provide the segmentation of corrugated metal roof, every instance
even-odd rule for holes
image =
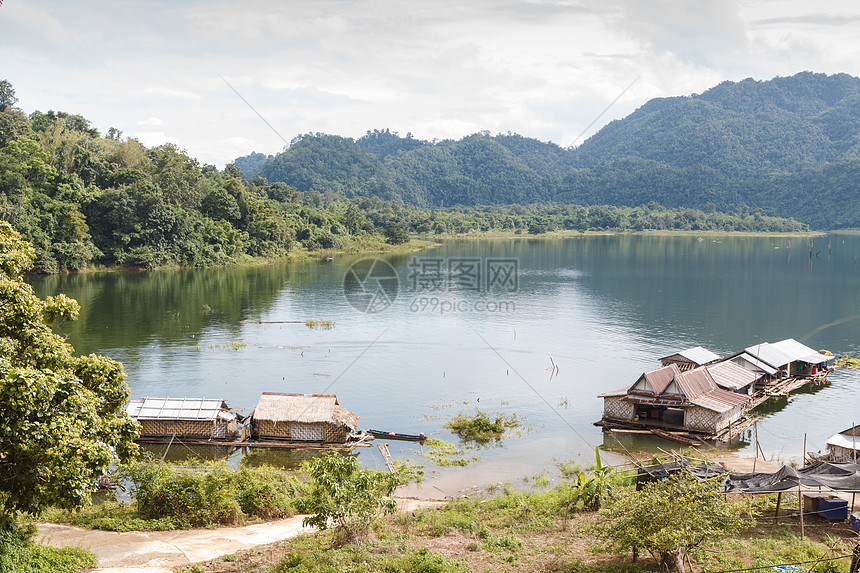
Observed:
[[[844,433],[839,433],[832,436],[826,441],[827,445],[839,446],[848,449],[856,449],[860,450],[860,438],[853,437]]]
[[[610,391],[599,395],[598,397],[618,397],[627,395],[630,388],[629,386]]]
[[[218,416],[223,412],[230,410],[225,401],[219,399],[179,398],[153,398],[147,397],[142,399],[130,400],[126,410],[131,417],[141,420],[214,420],[222,416]]]
[[[680,369],[674,363],[655,370],[644,373],[643,375],[650,386],[654,394],[661,394],[676,375],[680,374]]]
[[[357,427],[359,416],[339,405],[335,395],[312,395],[272,393],[264,392],[261,397],[251,417],[257,420],[266,420],[276,422],[302,422],[306,423],[325,422],[346,426],[353,430]]]
[[[706,368],[702,367],[680,373],[676,375],[675,379],[686,398],[692,402],[694,398],[715,390],[717,387]]]
[[[772,367],[777,369],[793,361],[792,357],[786,354],[779,349],[768,343],[762,343],[757,345],[751,346],[745,349],[746,352],[756,358],[763,361]]]
[[[779,371],[764,362],[745,352],[744,352],[730,359],[732,361],[743,360],[754,366],[754,367],[767,374],[772,375],[776,374]]]
[[[717,388],[706,393],[690,399],[690,402],[703,408],[722,413],[730,410],[749,401],[750,396],[733,392],[719,388]]]
[[[792,361],[801,360],[805,357],[818,356],[819,354],[813,349],[791,338],[771,344],[771,347],[775,348],[784,354],[790,357]]]
[[[679,354],[684,357],[697,364],[702,365],[712,362],[721,358],[720,356],[700,346],[699,346],[679,352]]]
[[[731,361],[724,361],[719,363],[706,367],[712,378],[718,386],[734,390],[738,390],[747,386],[755,381],[758,377],[758,375]]]

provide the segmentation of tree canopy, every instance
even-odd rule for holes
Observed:
[[[13,512],[37,513],[44,506],[74,507],[85,503],[95,488],[95,479],[105,471],[115,452],[122,459],[134,452],[138,425],[124,412],[129,393],[122,364],[99,355],[75,356],[73,348],[51,329],[57,320],[75,320],[81,307],[63,294],[41,301],[20,275],[31,267],[34,251],[8,223],[0,221],[0,401],[3,405],[3,418],[0,429],[0,526],[9,526]]]
[[[713,481],[700,481],[684,471],[661,480],[647,484],[641,491],[617,496],[609,507],[600,512],[605,519],[596,526],[596,533],[607,542],[610,549],[629,550],[645,549],[662,565],[667,566],[670,571],[684,571],[684,557],[686,553],[704,543],[735,534],[754,524],[750,503],[729,501],[724,496],[718,484]]]
[[[276,157],[253,154],[219,171],[170,144],[149,148],[111,126],[104,137],[84,116],[62,111],[34,111],[28,115],[15,106],[0,112],[0,221],[8,221],[34,248],[33,272],[50,273],[100,266],[160,267],[230,265],[249,258],[284,259],[297,243],[309,250],[340,248],[351,241],[386,240],[385,231],[391,227],[414,233],[460,233],[498,229],[540,233],[557,229],[640,230],[650,229],[796,231],[806,227],[796,221],[769,217],[766,212],[782,208],[778,200],[759,212],[739,194],[699,193],[689,181],[725,182],[714,169],[665,167],[647,159],[620,159],[611,171],[598,175],[585,168],[570,169],[569,153],[558,146],[511,134],[491,136],[487,131],[455,141],[426,142],[385,130],[374,130],[358,140],[313,133],[295,138],[288,150]],[[828,171],[833,197],[851,204],[850,181]],[[796,216],[826,218],[826,209],[810,209],[811,199]],[[589,204],[597,197],[622,206],[570,204],[577,197]],[[860,205],[841,210],[843,222],[860,215]],[[661,200],[668,205],[704,203],[701,207],[660,207]],[[733,213],[720,212],[721,205],[738,204]],[[597,187],[611,190],[600,195],[591,192]]]

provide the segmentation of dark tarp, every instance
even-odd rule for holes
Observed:
[[[795,489],[800,485],[804,487],[822,487],[837,491],[860,491],[860,464],[819,461],[798,470],[785,466],[775,473],[735,474],[730,474],[725,483],[727,492],[761,493],[785,491]]]

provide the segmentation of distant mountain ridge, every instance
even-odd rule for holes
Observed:
[[[652,99],[625,118],[611,122],[577,148],[572,150],[518,135],[479,133],[456,140],[426,142],[385,130],[369,132],[359,140],[324,134],[309,134],[296,138],[287,150],[273,157],[254,154],[235,161],[248,178],[258,175],[300,188],[351,196],[377,196],[425,207],[460,205],[522,204],[551,202],[635,206],[655,201],[666,206],[730,211],[748,208],[777,216],[793,217],[821,229],[860,226],[860,79],[846,74],[829,75],[803,72],[790,77],[722,83],[698,95]]]

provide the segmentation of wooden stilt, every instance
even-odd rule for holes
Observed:
[[[800,513],[800,519],[801,539],[804,539],[804,514],[803,499],[800,481],[798,483],[798,502]]]
[[[778,492],[778,496],[777,501],[775,514],[774,519],[774,524],[778,523],[779,511],[780,509],[782,492]]]

